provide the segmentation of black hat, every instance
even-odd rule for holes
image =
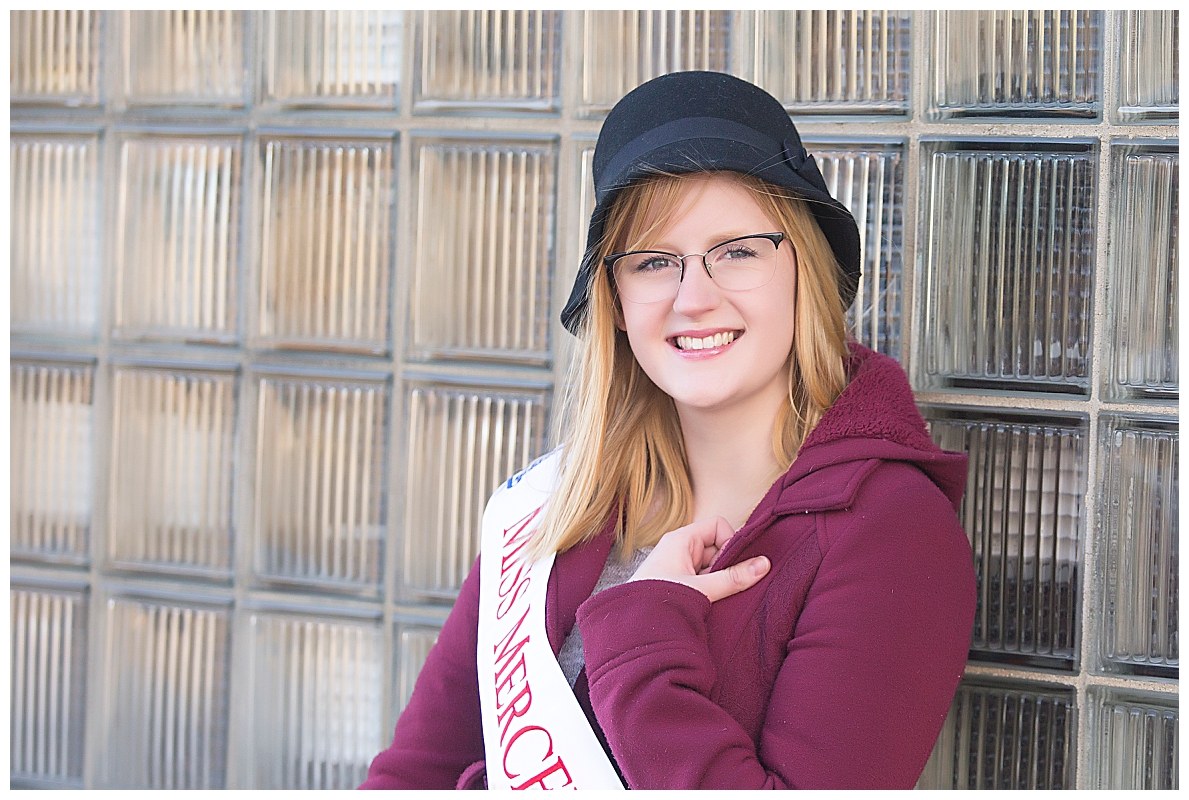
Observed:
[[[634,181],[658,172],[679,173],[728,170],[750,175],[791,190],[808,204],[843,270],[838,289],[845,309],[853,302],[861,268],[859,230],[850,212],[831,196],[812,156],[807,154],[792,121],[780,102],[757,86],[721,72],[689,71],[667,74],[644,83],[624,96],[609,113],[598,137],[593,162],[596,205],[590,221],[586,251],[570,297],[560,316],[563,324],[571,333],[577,333],[587,305],[590,284],[595,269],[606,216],[620,190]]]

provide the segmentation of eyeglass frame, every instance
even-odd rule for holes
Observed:
[[[704,270],[715,284],[721,289],[715,278],[705,257],[711,252],[730,243],[747,239],[758,238],[763,238],[771,241],[778,252],[781,243],[786,240],[791,241],[784,232],[773,232],[771,233],[751,234],[734,237],[717,244],[704,253],[693,253],[681,255],[665,251],[645,249],[612,254],[602,257],[603,264],[609,271],[612,283],[618,289],[618,285],[615,280],[614,263],[620,259],[627,256],[648,253],[654,253],[673,257],[678,259],[681,265],[679,274],[678,287],[683,282],[686,259],[693,256],[697,256],[701,258]],[[761,288],[765,283],[751,289]],[[661,302],[657,300],[648,302]]]

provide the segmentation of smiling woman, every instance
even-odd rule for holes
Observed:
[[[854,297],[860,254],[856,222],[831,195],[781,104],[755,86],[721,73],[683,72],[656,78],[628,94],[609,114],[594,154],[596,204],[585,257],[562,321],[579,339],[565,403],[565,444],[501,486],[484,512],[482,554],[427,661],[389,749],[374,759],[365,788],[909,788],[916,782],[940,730],[966,661],[974,609],[972,554],[955,512],[966,480],[966,458],[933,445],[899,365],[847,339],[844,314]]]

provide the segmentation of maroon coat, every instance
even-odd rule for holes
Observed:
[[[548,585],[546,626],[555,654],[577,620],[583,637],[586,665],[574,692],[631,788],[912,788],[939,733],[966,661],[975,606],[975,580],[969,544],[955,514],[965,484],[966,456],[942,451],[931,442],[898,363],[853,344],[849,384],[807,440],[787,473],[776,482],[720,555],[716,569],[763,553],[773,568],[755,587],[712,604],[693,588],[659,579],[625,583],[589,597],[612,545],[611,530],[558,556]],[[393,745],[375,758],[363,788],[460,788],[484,786],[483,750],[475,659],[479,578],[475,565],[396,725]]]

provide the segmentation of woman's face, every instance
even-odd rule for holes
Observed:
[[[788,238],[778,246],[776,270],[768,284],[753,289],[731,291],[720,289],[708,275],[699,257],[688,258],[676,298],[649,303],[621,302],[623,318],[620,327],[625,330],[637,361],[655,384],[673,398],[679,410],[741,410],[777,404],[788,394],[788,358],[793,339],[796,256]],[[654,249],[677,254],[702,253],[733,237],[781,231],[781,227],[762,211],[748,190],[727,176],[710,174],[682,178],[685,188],[673,221],[652,239],[633,249]],[[716,346],[706,338],[718,335],[734,340]],[[701,340],[703,347],[696,350],[691,340]]]

